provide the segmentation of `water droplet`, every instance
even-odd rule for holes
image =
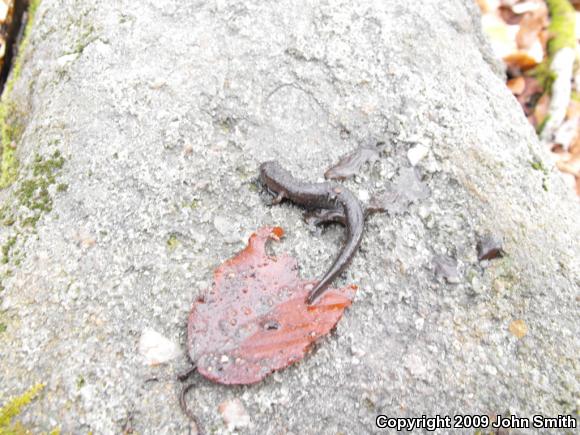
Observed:
[[[243,309],[242,310],[245,315],[249,315],[253,312],[252,311],[251,309],[247,307],[243,307]]]
[[[280,325],[278,322],[271,320],[272,321],[267,321],[264,325],[264,329],[269,330],[276,330],[280,329]]]
[[[237,320],[235,318],[231,318],[229,323],[233,326],[235,326],[237,324]]]

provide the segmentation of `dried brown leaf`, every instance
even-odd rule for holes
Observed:
[[[508,80],[507,85],[513,94],[517,96],[523,93],[526,87],[526,82],[524,76],[520,76],[515,78]]]
[[[503,59],[507,66],[510,71],[515,75],[519,75],[518,72],[523,72],[537,66],[537,61],[525,51],[517,51],[507,55]]]
[[[529,49],[539,37],[540,32],[546,27],[548,19],[548,14],[547,9],[544,4],[543,7],[539,7],[533,11],[525,14],[520,22],[520,27],[516,36],[516,42],[519,49]]]
[[[376,148],[364,147],[359,147],[351,153],[341,158],[338,163],[327,170],[324,175],[326,179],[336,179],[343,180],[358,174],[363,166],[368,162],[372,165],[379,157],[379,152]]]

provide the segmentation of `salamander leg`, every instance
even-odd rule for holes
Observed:
[[[303,216],[305,221],[310,224],[317,226],[322,224],[336,222],[345,225],[346,219],[343,210],[339,209],[318,209],[306,212]]]
[[[285,197],[284,193],[282,192],[281,192],[276,195],[276,196],[272,201],[272,205],[275,205],[280,204]]]
[[[276,192],[268,188],[267,186],[263,185],[264,191],[265,189],[267,193],[273,197],[271,201],[267,204],[271,206],[273,205],[277,205],[281,203],[285,198],[285,196],[283,192],[276,193]]]

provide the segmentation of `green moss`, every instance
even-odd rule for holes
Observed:
[[[549,189],[549,176],[548,178],[549,173],[548,169],[544,166],[543,162],[539,161],[534,161],[530,162],[530,164],[533,169],[542,172],[543,175],[542,180],[542,186],[543,190],[548,191]]]
[[[178,236],[171,234],[167,241],[167,246],[169,251],[173,251],[178,247],[180,243],[177,237]]]
[[[0,260],[0,263],[5,264],[9,263],[10,256],[10,252],[16,242],[16,236],[13,236],[8,238],[7,242],[2,246],[1,251],[2,256]]]
[[[41,0],[31,0],[29,4],[28,13],[28,19],[19,48],[17,57],[13,61],[11,74],[10,78],[7,82],[0,103],[0,130],[1,134],[0,151],[0,189],[8,187],[17,179],[19,166],[16,154],[15,145],[18,141],[22,133],[23,127],[20,114],[15,109],[15,104],[10,97],[16,81],[19,77],[21,72],[24,54],[29,43],[29,37],[34,21],[35,14]]]
[[[0,134],[1,138],[0,145],[0,189],[7,187],[16,180],[18,172],[18,161],[16,155],[16,144],[19,140],[22,134],[23,126],[20,120],[21,116],[14,103],[10,100],[4,101],[0,102]]]
[[[6,332],[7,328],[7,325],[4,323],[0,323],[0,333]]]
[[[542,173],[547,173],[547,171],[542,162],[540,161],[533,161],[532,163],[531,161],[531,166],[534,170],[538,170],[544,172]]]
[[[9,207],[5,206],[1,207],[0,208],[0,226],[12,226],[15,222],[15,218]]]
[[[10,435],[18,433],[18,429],[22,429],[22,427],[12,422],[13,418],[19,415],[24,407],[30,403],[42,390],[45,385],[40,383],[33,386],[20,396],[15,397],[10,400],[0,408],[0,435]]]
[[[24,180],[20,184],[16,192],[20,204],[32,211],[44,212],[48,212],[52,210],[52,198],[48,189],[50,185],[55,183],[56,175],[59,170],[63,167],[65,160],[57,149],[50,158],[44,158],[37,154],[31,167],[32,177]],[[35,224],[41,214],[37,212],[34,217],[28,219],[28,224]]]
[[[199,207],[199,201],[198,199],[194,199],[190,202],[185,202],[183,205],[184,208],[189,208],[193,210],[194,210]]]
[[[547,123],[550,119],[550,115],[547,115],[542,121],[536,128],[536,133],[540,136]],[[551,88],[551,83],[550,86]]]
[[[86,28],[82,29],[82,31],[79,35],[76,43],[72,53],[76,53],[81,54],[87,46],[93,42],[98,38],[96,35],[96,31],[95,27],[91,24]]]
[[[551,19],[548,31],[551,37],[548,43],[548,52],[551,57],[562,48],[569,47],[575,49],[576,45],[575,29],[576,23],[576,16],[574,8],[568,0],[547,0],[549,10]]]

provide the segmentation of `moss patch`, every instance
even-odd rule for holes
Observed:
[[[21,426],[20,424],[12,422],[13,418],[19,415],[24,407],[30,403],[42,390],[44,388],[44,384],[36,384],[24,393],[21,395],[13,398],[0,408],[0,435],[9,435],[21,433],[27,433],[26,429]]]
[[[23,128],[20,111],[16,110],[16,104],[12,101],[10,96],[13,90],[16,81],[19,77],[21,73],[24,54],[29,43],[29,37],[34,21],[35,16],[40,0],[31,0],[29,4],[28,13],[28,18],[17,55],[13,62],[11,76],[7,82],[0,103],[0,129],[1,133],[0,152],[0,190],[9,186],[17,179],[19,166],[15,148],[22,134]]]
[[[167,241],[167,247],[170,252],[175,250],[179,246],[180,242],[175,234],[171,234]]]
[[[23,130],[23,126],[21,120],[21,113],[16,107],[15,103],[9,100],[5,101],[3,100],[0,104],[0,162],[0,189],[7,187],[16,180],[18,172],[18,161],[16,155],[16,143],[20,140]]]
[[[12,249],[16,242],[16,236],[11,236],[13,237],[8,238],[7,242],[3,245],[1,251],[2,256],[0,260],[1,263],[4,264],[8,263],[10,257],[9,257],[11,249]]]
[[[22,258],[17,257],[18,251],[14,249],[19,236],[27,234],[36,224],[43,214],[53,209],[53,193],[66,191],[68,187],[65,183],[53,187],[65,161],[59,150],[55,150],[48,156],[35,155],[33,162],[22,169],[22,174],[17,182],[9,200],[0,208],[0,225],[12,231],[4,231],[5,237],[0,238],[0,265],[11,262],[17,266]]]
[[[575,29],[576,23],[576,16],[574,8],[568,0],[547,0],[547,2],[551,18],[550,24],[548,30],[551,37],[548,43],[548,52],[551,57],[562,48],[569,47],[574,49],[576,46]]]

